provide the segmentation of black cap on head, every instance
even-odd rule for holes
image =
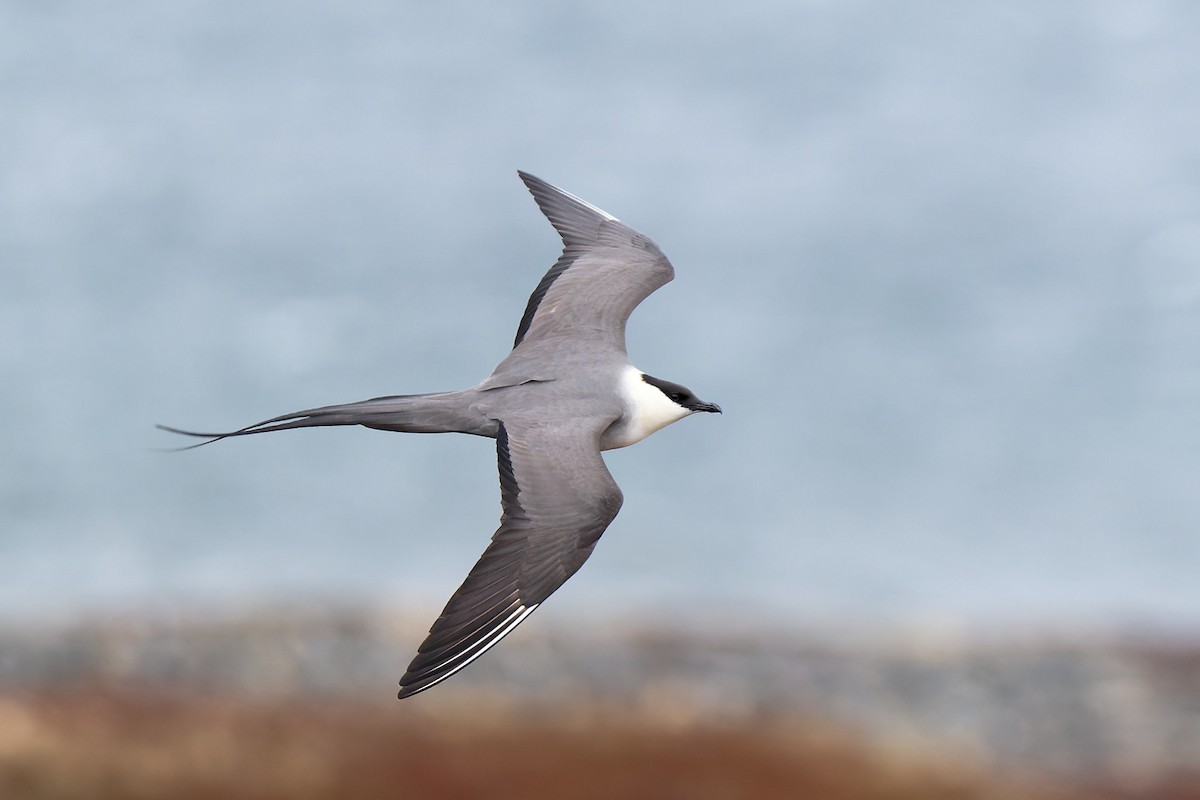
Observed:
[[[679,384],[643,374],[643,380],[659,389],[670,400],[680,406],[689,410],[699,412],[710,412],[721,413],[720,407],[713,403],[708,403],[701,400],[685,387]]]

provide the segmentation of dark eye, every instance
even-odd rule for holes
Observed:
[[[674,392],[669,395],[670,399],[677,403],[681,403],[686,399],[686,395],[682,393],[678,392]]]

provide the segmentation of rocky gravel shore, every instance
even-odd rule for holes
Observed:
[[[1161,638],[1095,637],[1079,641],[1046,636],[979,639],[952,637],[874,640],[795,635],[687,635],[649,630],[565,632],[543,625],[521,630],[483,660],[435,691],[404,702],[430,713],[485,702],[498,703],[530,715],[562,715],[565,709],[597,708],[652,717],[664,725],[680,727],[800,719],[837,725],[883,745],[1001,769],[1056,776],[1112,779],[1128,786],[1163,775],[1200,777],[1200,643]],[[0,692],[16,693],[89,686],[147,689],[276,700],[298,697],[346,700],[385,708],[394,703],[395,683],[422,632],[422,624],[391,613],[264,614],[170,621],[123,618],[81,624],[0,629]]]

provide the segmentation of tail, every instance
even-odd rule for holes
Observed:
[[[472,410],[464,392],[445,392],[441,393],[387,396],[353,403],[326,406],[291,413],[269,419],[232,431],[217,433],[196,432],[159,424],[158,429],[178,434],[207,439],[202,442],[176,449],[188,450],[228,438],[296,428],[350,425],[360,425],[375,429],[400,432],[437,433],[456,432],[495,437],[497,426],[495,422]]]

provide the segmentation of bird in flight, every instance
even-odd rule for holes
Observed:
[[[721,412],[719,405],[700,400],[685,386],[645,374],[629,362],[625,339],[626,321],[638,303],[674,277],[674,268],[655,243],[597,207],[526,172],[517,173],[562,239],[565,249],[533,291],[517,329],[513,349],[481,384],[461,391],[391,396],[297,411],[226,433],[202,433],[159,425],[165,431],[208,439],[193,448],[227,438],[302,427],[357,425],[385,431],[471,434],[496,439],[502,510],[499,527],[485,551],[438,617],[400,682],[400,699],[433,687],[467,666],[508,634],[581,567],[622,506],[623,494],[604,464],[601,452],[634,444],[663,427],[697,412]]]

